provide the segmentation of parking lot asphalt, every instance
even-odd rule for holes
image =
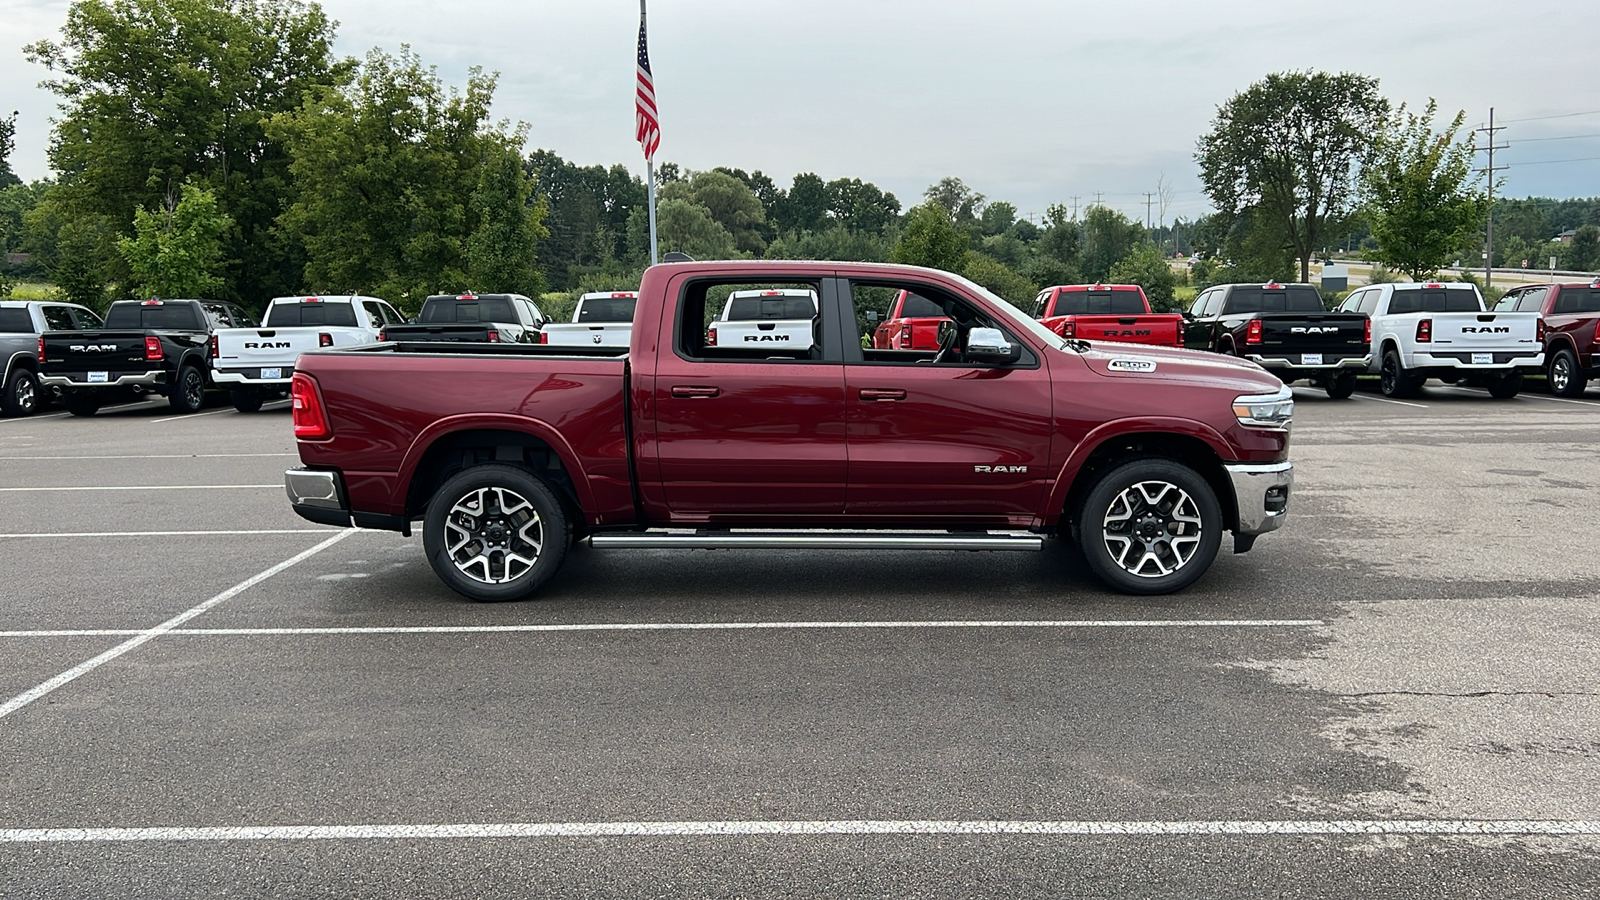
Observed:
[[[538,600],[490,606],[466,602],[434,579],[415,536],[325,529],[294,517],[282,495],[281,471],[296,460],[283,406],[244,416],[226,408],[175,418],[164,404],[131,405],[90,418],[0,419],[0,553],[0,897],[1040,896],[1579,897],[1600,894],[1600,578],[1590,486],[1600,482],[1600,390],[1573,401],[1532,393],[1496,402],[1480,391],[1435,385],[1402,403],[1363,390],[1344,402],[1298,387],[1290,522],[1174,597],[1130,598],[1103,591],[1068,547],[1031,554],[597,551],[580,545]]]

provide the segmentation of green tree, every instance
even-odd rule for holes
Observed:
[[[287,148],[300,190],[280,222],[306,246],[305,282],[316,290],[370,292],[413,310],[424,296],[441,290],[496,289],[495,285],[472,285],[473,239],[478,240],[477,263],[481,277],[518,277],[532,261],[543,208],[536,204],[520,219],[512,207],[526,202],[525,171],[520,168],[522,132],[509,133],[488,119],[496,79],[474,67],[464,90],[446,90],[434,69],[426,68],[406,46],[397,57],[372,50],[350,86],[311,92],[298,110],[273,117],[268,133]],[[516,172],[505,161],[508,155],[516,162]]]
[[[53,236],[53,249],[46,271],[66,300],[102,311],[106,306],[108,282],[106,274],[107,266],[115,251],[116,232],[103,217],[74,216],[62,222]]]
[[[1600,228],[1591,223],[1578,228],[1567,250],[1565,266],[1569,269],[1584,272],[1594,272],[1600,269]]]
[[[1172,311],[1179,308],[1174,299],[1177,279],[1166,258],[1153,244],[1145,243],[1137,246],[1126,256],[1111,267],[1109,274],[1109,282],[1121,284],[1137,284],[1143,289],[1153,308],[1159,311]]]
[[[1090,280],[1102,281],[1109,277],[1112,266],[1131,252],[1133,248],[1144,240],[1144,228],[1120,212],[1101,205],[1091,205],[1086,212],[1082,226],[1083,242],[1081,261],[1083,275]]]
[[[178,197],[168,196],[160,207],[153,210],[141,208],[135,212],[133,237],[119,239],[117,247],[133,278],[133,285],[150,297],[212,297],[225,283],[219,273],[223,258],[223,237],[232,225],[231,219],[219,210],[216,198],[211,192],[191,184],[183,184]]]
[[[945,207],[935,200],[930,200],[908,211],[901,236],[889,255],[892,262],[923,266],[954,272],[962,271],[967,252],[968,239],[965,233],[955,225]]]
[[[1456,256],[1462,243],[1482,226],[1489,206],[1485,193],[1476,187],[1471,148],[1457,138],[1466,115],[1460,111],[1443,131],[1435,132],[1431,126],[1438,107],[1431,99],[1421,115],[1408,113],[1402,104],[1395,121],[1377,135],[1373,152],[1361,175],[1370,230],[1378,243],[1376,259],[1421,281]]]
[[[944,209],[954,223],[964,228],[971,226],[976,227],[986,199],[983,195],[974,191],[960,179],[955,177],[946,177],[928,188],[924,195],[926,200],[935,202]]]
[[[467,272],[470,284],[488,291],[519,293],[532,298],[544,293],[545,280],[535,266],[536,247],[549,233],[542,223],[546,210],[544,203],[529,204],[532,184],[518,158],[513,153],[491,153],[478,168],[478,182],[471,195],[470,210],[475,221],[467,240],[466,253]]]
[[[1295,72],[1269,75],[1220,106],[1211,130],[1199,139],[1196,155],[1204,188],[1217,209],[1237,219],[1245,210],[1253,210],[1252,223],[1276,233],[1299,261],[1300,280],[1309,280],[1309,259],[1335,235],[1329,233],[1329,223],[1347,219],[1355,204],[1353,170],[1364,158],[1389,108],[1378,92],[1377,80],[1358,75]]]
[[[793,178],[791,187],[777,208],[779,215],[776,224],[780,231],[814,231],[823,227],[828,208],[829,200],[826,185],[821,178],[813,173],[800,173]]]
[[[1038,285],[1004,264],[981,253],[968,251],[959,273],[968,279],[979,284],[1017,306],[1024,306],[1038,293]]]
[[[764,249],[765,243],[762,236],[765,220],[764,207],[752,189],[744,182],[724,172],[713,170],[689,173],[687,178],[664,187],[660,192],[660,200],[681,199],[700,206],[732,236],[739,251],[758,254]]]
[[[698,260],[736,259],[741,256],[734,236],[702,206],[688,200],[676,197],[660,200],[657,210],[658,237],[663,252],[676,251],[685,253]]]
[[[873,184],[856,179],[836,179],[825,186],[828,213],[830,217],[850,230],[870,232],[883,232],[899,214],[901,202],[891,193],[886,193]]]
[[[21,179],[16,176],[10,165],[10,156],[14,148],[16,118],[18,113],[14,111],[8,116],[0,117],[0,189],[21,184]]]
[[[792,232],[779,236],[767,247],[765,256],[769,259],[862,261],[871,262],[889,262],[891,244],[879,233],[850,229],[840,224],[820,231]]]
[[[191,182],[212,192],[235,226],[226,237],[225,295],[254,301],[299,288],[299,250],[274,230],[276,218],[293,198],[295,186],[281,144],[266,133],[271,116],[296,108],[305,94],[340,82],[348,69],[330,55],[334,26],[318,5],[297,0],[73,0],[58,42],[41,41],[24,48],[29,58],[46,66],[56,77],[44,85],[61,99],[62,111],[48,154],[59,176],[57,190],[74,215],[104,216],[121,233],[130,233],[135,209],[157,209],[182,184]]]
[[[632,211],[646,207],[646,185],[623,165],[578,167],[549,150],[535,150],[527,159],[526,167],[534,183],[533,198],[547,208],[542,222],[549,234],[539,242],[539,265],[553,287],[572,290],[586,275],[595,274],[607,279],[619,277],[629,254],[628,223]]]
[[[985,236],[999,235],[1007,231],[1017,220],[1017,210],[1014,204],[1004,201],[995,201],[985,206],[980,217],[980,223],[981,233]]]

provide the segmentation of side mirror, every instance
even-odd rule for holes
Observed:
[[[1181,313],[1182,317],[1187,321],[1191,321],[1195,318],[1194,313],[1188,310],[1183,310]]]
[[[875,322],[879,321],[880,317],[879,313],[874,310],[870,310],[865,313],[865,317],[868,322]]]
[[[968,361],[975,362],[1004,364],[1018,362],[1021,357],[1021,345],[1009,340],[1003,332],[996,328],[975,327],[969,330],[967,337],[966,357]]]

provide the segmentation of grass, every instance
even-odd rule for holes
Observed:
[[[23,300],[46,300],[59,299],[58,289],[52,284],[44,282],[30,281],[19,281],[14,284],[8,299]]]

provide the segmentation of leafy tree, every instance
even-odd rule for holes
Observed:
[[[986,236],[998,235],[1008,231],[1016,221],[1017,209],[1013,204],[1003,201],[995,201],[985,206],[980,217],[981,233]]]
[[[107,265],[114,253],[116,234],[109,222],[102,217],[73,217],[62,222],[53,237],[53,251],[46,271],[66,300],[103,312],[106,305],[108,283],[106,273]]]
[[[468,288],[474,237],[479,241],[478,265],[486,272],[524,271],[520,261],[487,262],[517,242],[531,267],[536,239],[542,208],[534,205],[520,225],[510,206],[526,205],[527,188],[515,186],[527,177],[520,167],[522,135],[488,123],[496,79],[472,68],[465,91],[446,90],[436,74],[404,46],[398,58],[372,50],[349,87],[313,91],[298,110],[273,117],[268,133],[288,149],[299,195],[280,220],[306,247],[305,281],[316,290],[366,290],[413,310],[427,293]],[[517,289],[518,285],[469,285],[480,290]],[[514,173],[504,161],[508,154],[518,164]],[[502,240],[490,236],[500,226]],[[522,227],[522,237],[508,236]]]
[[[41,180],[26,184],[16,184],[0,189],[0,260],[6,254],[24,251],[26,238],[25,218],[29,212],[39,204],[50,187],[50,182]]]
[[[1501,267],[1516,268],[1523,267],[1525,259],[1529,266],[1537,267],[1542,264],[1539,252],[1527,242],[1517,235],[1513,235],[1508,239],[1500,243],[1496,250],[1497,258],[1495,265]],[[1459,250],[1459,243],[1455,249]]]
[[[976,225],[986,198],[965,185],[960,178],[945,177],[925,191],[925,199],[936,203],[944,209],[954,223],[963,227]]]
[[[826,186],[822,179],[813,173],[802,173],[795,176],[785,198],[778,206],[779,215],[776,224],[780,231],[815,231],[822,227],[828,210],[829,200]]]
[[[1589,224],[1578,228],[1568,248],[1565,265],[1569,269],[1584,272],[1593,272],[1600,269],[1600,227]]]
[[[185,182],[211,190],[235,226],[226,237],[226,296],[256,300],[299,288],[298,251],[275,231],[275,222],[296,189],[281,144],[267,134],[266,123],[273,115],[295,109],[304,94],[338,83],[348,68],[330,58],[333,24],[318,5],[294,0],[73,0],[59,42],[41,41],[24,48],[26,55],[58,76],[44,85],[62,99],[62,112],[48,153],[59,178],[57,190],[74,215],[102,216],[127,234],[137,208],[156,209]]]
[[[1485,193],[1475,187],[1472,150],[1457,137],[1466,115],[1460,111],[1443,131],[1435,133],[1431,124],[1438,109],[1431,99],[1422,114],[1410,114],[1402,104],[1397,120],[1377,135],[1372,158],[1363,169],[1362,180],[1371,230],[1378,243],[1376,259],[1421,281],[1453,258],[1464,240],[1481,226],[1489,206]]]
[[[1083,231],[1079,223],[1062,219],[1052,221],[1051,226],[1041,234],[1037,241],[1037,251],[1041,256],[1048,257],[1061,264],[1076,270],[1081,260],[1083,241]]]
[[[1120,212],[1101,205],[1091,205],[1086,212],[1082,228],[1083,237],[1082,268],[1085,278],[1096,281],[1102,281],[1109,277],[1112,266],[1131,252],[1144,238],[1144,228]]]
[[[1353,168],[1362,161],[1389,108],[1377,91],[1377,80],[1358,75],[1293,72],[1269,75],[1220,106],[1211,131],[1199,139],[1196,155],[1204,188],[1217,209],[1237,219],[1246,210],[1255,210],[1251,224],[1272,230],[1300,261],[1300,280],[1309,280],[1309,260],[1330,238],[1328,224],[1348,217],[1354,205]]]
[[[470,207],[475,223],[467,239],[466,260],[469,283],[491,290],[520,293],[530,297],[544,293],[545,283],[542,273],[535,268],[535,248],[549,231],[541,224],[547,210],[542,201],[531,206],[529,202],[532,185],[517,157],[511,153],[496,153],[488,156],[478,170],[478,183],[471,194]]]
[[[678,251],[700,260],[734,259],[741,257],[734,236],[701,205],[682,198],[668,198],[659,201],[657,211],[658,235],[662,251]]]
[[[849,229],[858,231],[881,232],[899,215],[900,203],[892,193],[886,193],[873,184],[856,179],[837,179],[826,184],[825,188],[828,214]]]
[[[10,165],[10,156],[14,148],[15,129],[17,112],[13,111],[9,116],[0,117],[0,190],[21,183],[21,179],[16,176]]]
[[[935,200],[930,200],[908,211],[901,236],[891,252],[890,258],[892,262],[924,266],[954,272],[962,271],[967,253],[968,239],[962,230],[956,227],[945,207]]]
[[[659,195],[662,200],[681,199],[700,206],[733,237],[739,251],[760,254],[765,245],[762,235],[765,219],[764,209],[759,199],[746,183],[726,173],[713,170],[689,173],[686,179],[664,187]],[[658,208],[658,234],[660,229]]]
[[[539,242],[539,265],[553,286],[570,289],[589,273],[609,273],[608,279],[622,274],[622,260],[628,256],[628,220],[633,210],[645,208],[647,191],[644,182],[621,165],[578,167],[549,150],[537,150],[528,157],[526,167],[533,181],[533,201],[545,204],[546,213],[542,223],[550,234]]]
[[[1176,277],[1164,255],[1152,244],[1145,243],[1137,246],[1126,256],[1111,267],[1109,274],[1109,282],[1121,284],[1137,284],[1143,289],[1153,308],[1159,311],[1171,311],[1179,308],[1174,299]]]
[[[889,262],[891,245],[880,233],[850,229],[841,225],[814,232],[789,233],[778,237],[767,247],[765,257],[770,259],[829,260]]]
[[[1004,264],[981,253],[968,251],[959,273],[990,290],[1015,305],[1024,306],[1038,293],[1038,286]]]
[[[215,194],[191,184],[183,184],[179,197],[168,196],[160,207],[153,210],[142,207],[135,212],[133,237],[119,239],[117,246],[133,277],[133,283],[147,295],[157,297],[212,297],[225,283],[219,274],[223,255],[223,237],[232,225],[231,219],[219,210]]]

